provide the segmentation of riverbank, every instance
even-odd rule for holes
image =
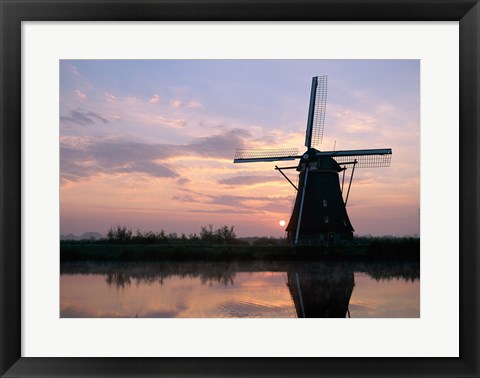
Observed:
[[[119,282],[132,281],[146,282],[159,281],[176,276],[182,277],[201,278],[202,282],[231,282],[237,273],[280,272],[295,272],[302,275],[307,274],[325,272],[322,276],[326,277],[336,272],[341,273],[348,271],[364,273],[376,280],[389,279],[395,278],[412,281],[420,278],[420,263],[415,261],[319,261],[265,261],[221,261],[217,262],[201,261],[184,261],[154,262],[150,261],[136,262],[89,261],[63,262],[60,266],[60,273],[68,275],[104,275],[112,277],[113,282],[117,276]]]
[[[250,245],[235,245],[175,244],[132,244],[86,243],[60,243],[60,255],[61,261],[284,261],[307,260],[406,260],[419,261],[420,253],[420,240],[412,238],[403,238],[401,239],[373,239],[366,242],[361,240],[355,243],[327,248],[322,246],[312,247],[301,247],[293,248],[287,245],[266,246]]]

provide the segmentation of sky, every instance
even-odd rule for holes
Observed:
[[[213,224],[214,228],[226,225],[233,226],[237,236],[285,236],[285,227],[278,224],[282,219],[288,223],[296,191],[273,167],[295,165],[291,162],[232,164],[236,148],[298,148],[301,154],[305,151],[304,143],[312,76],[328,75],[328,90],[323,142],[317,149],[330,150],[393,148],[391,167],[356,169],[347,205],[348,214],[357,235],[419,235],[420,183],[420,64],[418,60],[61,60],[60,68],[60,233],[81,235],[86,232],[106,233],[112,225],[125,225],[134,230],[174,233],[199,234],[202,226]],[[295,182],[296,170],[284,171]]]

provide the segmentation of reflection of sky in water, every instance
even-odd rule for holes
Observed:
[[[349,306],[351,317],[358,318],[377,317],[381,318],[398,317],[420,317],[420,280],[406,282],[402,279],[381,280],[375,281],[366,274],[355,272],[355,285]]]
[[[287,274],[281,271],[271,272],[261,271],[257,272],[236,272],[226,280],[211,279],[187,274],[180,275],[170,274],[159,279],[118,278],[112,283],[105,274],[61,274],[61,317],[150,317],[154,318],[175,317],[191,318],[226,317],[251,317],[280,318],[297,317],[292,294],[287,285]],[[393,278],[376,280],[364,273],[354,272],[355,283],[349,304],[351,318],[374,317],[419,317],[419,280],[406,280],[402,278]],[[328,297],[331,293],[325,293],[325,279],[322,275],[320,296]],[[332,281],[332,285],[339,284]],[[308,301],[309,297],[302,300]]]
[[[255,273],[237,273],[233,283],[227,286],[217,282],[209,282],[202,284],[199,278],[193,278],[171,277],[164,279],[162,285],[158,282],[151,284],[141,283],[137,284],[135,280],[130,285],[120,288],[106,284],[105,276],[99,275],[61,275],[61,317],[180,317],[193,318],[220,317],[296,317],[294,308],[285,281],[284,274],[276,272],[257,272]]]

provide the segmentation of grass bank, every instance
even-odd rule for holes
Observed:
[[[348,245],[338,246],[329,248],[317,247],[292,248],[286,245],[271,246],[267,245],[243,245],[169,244],[133,244],[85,243],[61,243],[60,248],[61,261],[283,261],[308,260],[397,260],[419,260],[420,252],[420,239],[408,238],[396,238],[392,239],[376,238],[369,238],[369,240],[359,240]]]
[[[241,261],[256,260],[266,260],[271,261],[280,259],[285,259],[291,252],[289,247],[267,246],[257,247],[259,246],[213,245],[173,245],[163,244],[159,245],[111,244],[92,244],[71,244],[61,245],[60,254],[62,261],[86,260],[129,261],[180,261],[184,260],[201,261],[220,261],[237,260]]]

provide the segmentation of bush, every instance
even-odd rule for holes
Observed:
[[[227,244],[233,244],[236,238],[236,235],[234,231],[234,227],[233,226],[229,227],[225,225],[217,229],[215,233],[217,239],[220,243]]]
[[[233,226],[229,226],[225,225],[214,230],[213,225],[209,224],[208,226],[202,226],[199,237],[196,233],[191,233],[187,236],[184,232],[180,236],[176,233],[172,233],[166,234],[163,229],[157,233],[152,231],[142,232],[139,228],[133,236],[132,230],[125,226],[117,225],[111,227],[107,234],[107,243],[124,244],[160,244],[164,243],[175,244],[193,244],[201,242],[204,244],[243,244],[237,239]]]
[[[213,243],[214,239],[213,225],[211,224],[207,225],[209,226],[201,226],[200,237],[200,238],[203,242],[212,243]]]
[[[132,238],[132,230],[127,228],[126,226],[122,226],[118,225],[116,226],[112,226],[109,231],[108,230],[107,237],[108,241],[113,242],[125,243],[129,242]]]
[[[236,235],[234,231],[234,226],[230,226],[225,225],[219,228],[214,231],[212,226],[214,225],[210,224],[207,226],[201,226],[200,239],[204,242],[210,244],[236,244]]]

